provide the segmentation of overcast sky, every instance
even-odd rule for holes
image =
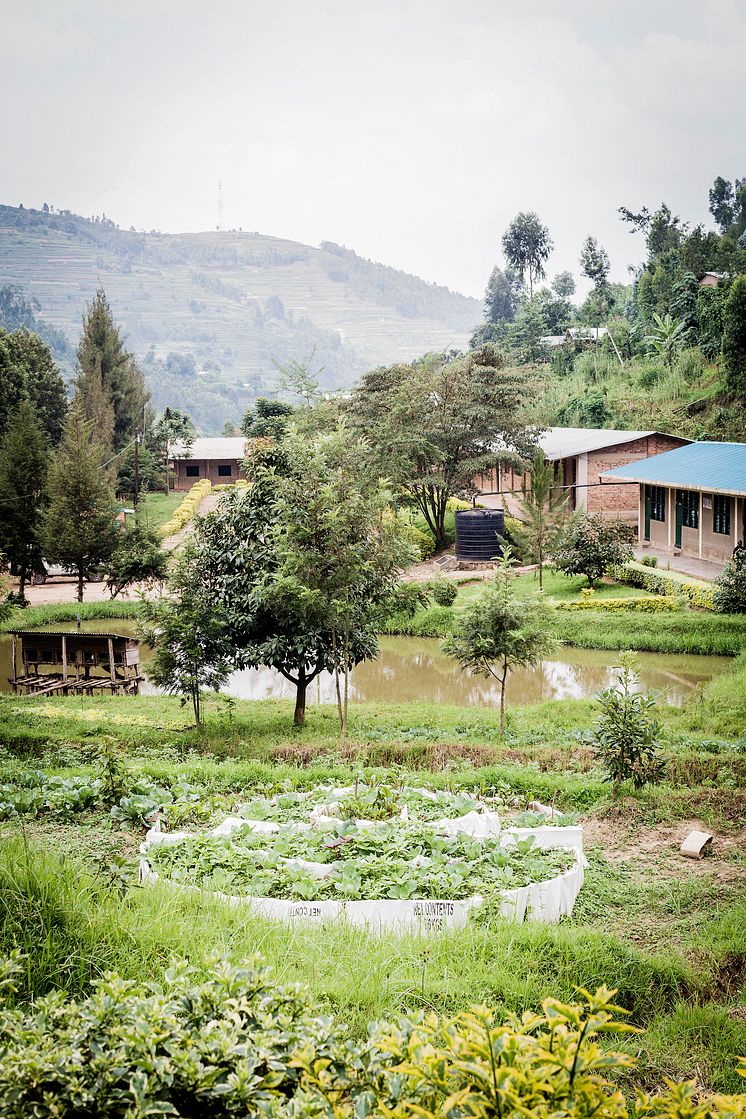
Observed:
[[[0,119],[3,137],[0,202],[67,207],[87,215],[104,212],[124,227],[180,231],[216,228],[218,179],[223,180],[224,224],[315,244],[324,238],[469,294],[481,296],[507,224],[518,210],[537,210],[557,245],[548,270],[576,269],[580,245],[591,232],[611,253],[613,278],[624,280],[643,247],[616,218],[619,205],[655,207],[663,198],[687,220],[707,221],[707,191],[715,175],[746,176],[746,0],[299,0],[182,1],[0,0]]]

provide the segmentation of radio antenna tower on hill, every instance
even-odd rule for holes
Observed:
[[[217,227],[218,231],[222,231],[223,227],[223,201],[222,182],[219,178],[218,183],[218,223]]]

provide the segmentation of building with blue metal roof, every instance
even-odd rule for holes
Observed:
[[[672,552],[721,563],[728,559],[737,543],[744,542],[746,506],[746,443],[690,442],[690,444],[606,471],[599,477],[602,484],[625,484],[639,486],[639,536],[641,541]]]

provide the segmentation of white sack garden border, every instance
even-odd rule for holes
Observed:
[[[327,900],[311,901],[231,895],[210,891],[211,895],[236,906],[244,906],[257,915],[296,924],[316,924],[343,918],[353,926],[364,927],[373,932],[434,932],[465,927],[472,913],[480,909],[486,899],[478,895],[462,900],[392,900],[386,899],[345,901]],[[515,828],[502,831],[502,843],[507,846],[518,840],[532,837],[542,849],[567,849],[575,852],[575,864],[558,877],[501,892],[500,915],[514,921],[534,920],[552,924],[571,914],[584,880],[585,857],[583,853],[582,826],[540,826],[535,828]],[[500,822],[496,812],[472,812],[460,818],[433,822],[432,829],[451,834],[461,830],[478,838],[500,834]],[[147,861],[147,850],[152,845],[178,843],[191,836],[186,832],[162,833],[157,823],[147,834],[141,848],[140,882],[150,885],[160,880]],[[238,817],[228,817],[208,834],[228,835],[242,826],[266,833],[277,832],[281,826],[269,821],[251,821]],[[200,887],[169,882],[172,887],[202,892]],[[376,827],[374,822],[359,821],[359,826]],[[314,864],[322,874],[328,864]]]

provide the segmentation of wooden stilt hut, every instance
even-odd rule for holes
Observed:
[[[143,677],[140,672],[139,642],[133,637],[111,633],[51,632],[37,630],[12,630],[12,674],[9,679],[13,692],[32,695],[75,694],[91,695],[99,691],[109,691],[113,694],[137,694]]]

